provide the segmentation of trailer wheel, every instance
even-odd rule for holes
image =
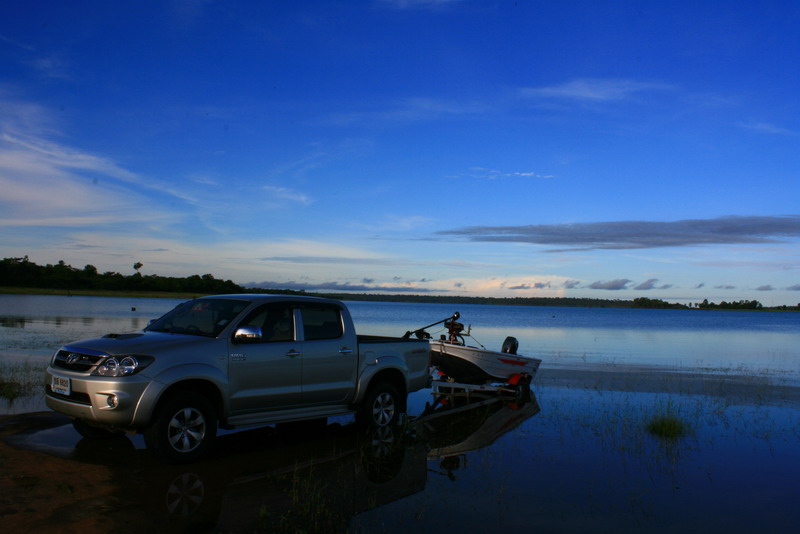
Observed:
[[[215,439],[217,427],[217,418],[213,407],[205,397],[189,390],[171,395],[159,408],[152,425],[145,430],[144,435],[148,448],[162,461],[175,464],[192,462],[198,459],[207,452]]]
[[[380,382],[371,386],[366,395],[361,406],[360,414],[362,421],[370,427],[375,428],[381,428],[396,425],[399,419],[400,414],[404,412],[404,408],[397,389],[391,383],[385,382]]]
[[[528,402],[531,398],[531,393],[530,386],[532,379],[532,377],[525,375],[520,379],[516,385],[515,390],[516,397],[517,401],[522,402]]]

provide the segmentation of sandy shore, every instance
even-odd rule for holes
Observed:
[[[64,424],[65,418],[52,413],[41,413],[6,416],[0,418],[0,516],[5,531],[36,533],[40,532],[83,533],[87,534],[110,532],[113,526],[106,516],[101,513],[111,505],[110,498],[115,490],[110,475],[110,470],[102,466],[94,465],[88,468],[83,463],[60,458],[44,453],[12,447],[5,441],[8,437],[27,433]]]

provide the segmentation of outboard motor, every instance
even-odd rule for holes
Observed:
[[[517,339],[513,337],[509,336],[504,340],[502,347],[502,353],[517,354],[518,346],[519,344]]]

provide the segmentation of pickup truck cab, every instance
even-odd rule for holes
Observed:
[[[143,433],[148,446],[163,462],[180,463],[197,460],[212,446],[217,429],[318,419],[355,412],[366,424],[377,427],[396,424],[405,411],[407,395],[430,384],[429,341],[422,340],[356,335],[348,309],[339,301],[314,297],[273,295],[218,295],[187,300],[139,332],[106,336],[70,343],[56,351],[47,370],[46,403],[52,409],[72,417],[75,428],[86,437],[104,437],[131,431]]]

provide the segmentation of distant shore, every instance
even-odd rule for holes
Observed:
[[[405,295],[394,295],[294,292],[276,289],[275,294],[301,294],[329,298],[346,301],[366,301],[424,303],[452,303],[497,305],[608,308],[630,308],[647,309],[662,308],[662,306],[636,306],[634,301],[579,298],[503,298],[455,296]],[[39,288],[0,286],[0,294],[80,296],[132,298],[156,298],[189,299],[216,293],[123,290]],[[800,311],[800,307],[761,307],[756,311]],[[705,308],[694,308],[682,306],[674,309],[696,310],[701,311]],[[709,309],[737,311],[737,308],[726,308],[714,307]],[[269,291],[253,289],[252,293],[266,293]]]
[[[39,288],[11,287],[0,286],[0,294],[41,295],[80,296],[109,297],[138,298],[164,298],[187,299],[195,298],[203,295],[196,293],[174,292],[116,290],[97,290],[77,289],[73,290],[61,289]]]

